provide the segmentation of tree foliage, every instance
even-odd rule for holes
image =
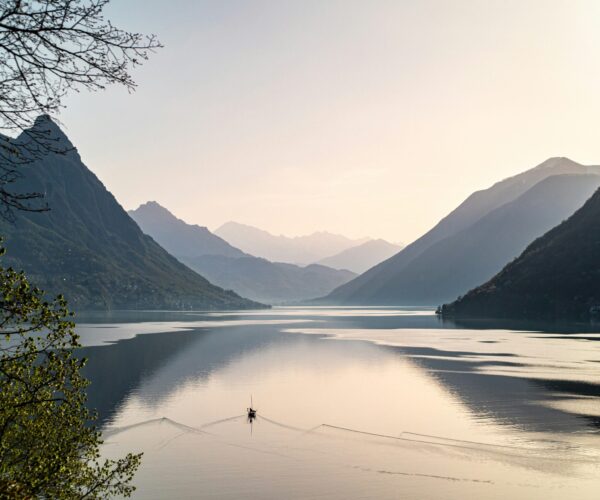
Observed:
[[[0,497],[29,498],[99,498],[115,494],[128,496],[133,490],[129,483],[139,463],[140,455],[129,454],[121,460],[101,462],[99,458],[100,433],[89,423],[93,418],[86,406],[85,388],[89,384],[79,373],[85,361],[74,356],[74,349],[80,345],[65,300],[61,296],[47,303],[42,291],[32,286],[22,272],[0,268],[0,331],[4,340],[0,347]]]

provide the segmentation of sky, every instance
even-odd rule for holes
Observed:
[[[185,221],[214,228],[230,220],[254,225],[278,234],[300,235],[323,229],[353,237],[371,236],[407,243],[423,234],[471,193],[532,167],[553,156],[565,156],[584,164],[600,164],[600,3],[596,0],[410,0],[210,0],[113,0],[105,14],[120,28],[156,34],[165,46],[133,73],[139,87],[133,94],[117,87],[98,93],[80,92],[69,97],[59,119],[87,165],[128,210],[155,199]]]

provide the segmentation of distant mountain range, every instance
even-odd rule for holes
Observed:
[[[306,299],[325,294],[357,275],[347,270],[338,270],[320,265],[311,265],[304,267],[286,263],[275,263],[245,253],[229,244],[203,227],[188,224],[177,218],[166,209],[155,202],[147,202],[129,213],[145,233],[151,236],[162,246],[181,261],[207,278],[213,283],[255,300],[274,304],[287,303]]]
[[[263,303],[286,303],[304,301],[321,296],[318,303],[372,305],[435,305],[461,297],[443,307],[444,316],[455,317],[529,318],[588,317],[592,306],[600,306],[600,267],[597,263],[600,245],[600,166],[584,166],[565,158],[552,158],[532,169],[473,194],[421,238],[404,248],[379,240],[355,240],[324,232],[291,239],[230,221],[214,234],[205,227],[185,223],[156,202],[145,203],[128,215],[92,172],[83,164],[76,150],[55,123],[45,116],[37,119],[33,129],[69,150],[64,154],[51,153],[22,167],[23,176],[14,186],[17,192],[43,192],[51,211],[39,213],[16,212],[14,224],[0,219],[0,233],[8,250],[3,263],[26,271],[32,281],[52,294],[64,293],[74,309],[232,309],[261,308]],[[1,138],[18,146],[25,140],[23,135],[16,139]]]
[[[23,178],[15,185],[16,191],[44,193],[50,212],[34,213],[17,212],[14,224],[4,221],[0,222],[0,232],[5,238],[4,245],[8,251],[3,260],[4,264],[26,271],[32,282],[52,294],[63,293],[74,309],[240,309],[264,307],[257,303],[215,286],[170,255],[151,238],[143,233],[99,180],[82,162],[77,150],[73,149],[64,154],[48,153],[42,159],[22,167]],[[50,118],[44,116],[37,119],[33,128],[55,142],[56,147],[72,148],[70,141]],[[18,144],[23,139],[23,135],[14,141]]]
[[[400,251],[403,247],[399,245],[391,243],[381,239],[367,241],[359,245],[347,249],[337,254],[321,260],[317,263],[336,269],[346,269],[359,274],[364,272],[379,263],[387,259]]]
[[[500,182],[485,190],[474,193],[430,231],[395,255],[334,291],[321,302],[338,304],[417,305],[434,304],[450,300],[491,277],[525,248],[527,244],[569,216],[584,203],[600,183],[600,167],[580,165],[566,158],[551,158],[535,168]]]
[[[466,317],[548,319],[552,320],[565,318],[584,319],[590,318],[590,308],[600,306],[600,191],[596,191],[594,195],[571,217],[530,244],[522,254],[486,283],[470,291],[463,297],[443,307],[444,316],[462,318]]]
[[[250,226],[233,222],[228,222],[213,232],[235,247],[251,255],[264,258],[273,262],[283,262],[302,265],[311,264],[366,242],[369,238],[353,239],[326,232],[318,232],[305,236],[296,237],[276,236],[266,231]]]

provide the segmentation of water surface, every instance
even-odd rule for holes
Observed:
[[[85,372],[91,380],[90,404],[98,410],[106,441],[104,454],[117,457],[127,451],[144,451],[143,464],[136,478],[136,498],[506,498],[598,498],[600,479],[600,332],[594,325],[443,323],[429,310],[382,308],[281,308],[268,311],[233,313],[121,313],[80,317],[78,326],[89,362]],[[252,394],[259,417],[250,425],[243,414]]]

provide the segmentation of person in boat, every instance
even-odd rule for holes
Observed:
[[[247,408],[247,411],[248,419],[252,419],[256,417],[256,411],[257,410],[253,409],[253,405],[252,396],[251,397],[251,404],[249,408]]]

